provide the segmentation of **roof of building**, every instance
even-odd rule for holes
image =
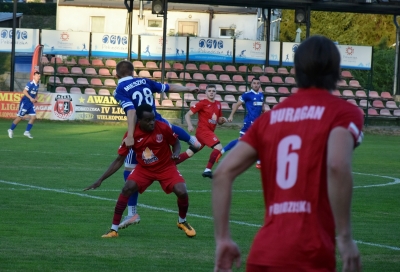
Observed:
[[[3,21],[12,20],[13,18],[13,13],[5,12],[0,12],[0,22]],[[17,13],[16,16],[18,18],[22,16],[24,14],[22,13]]]

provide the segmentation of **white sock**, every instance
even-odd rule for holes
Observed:
[[[257,160],[257,164],[260,164],[260,160]]]
[[[211,172],[211,169],[207,168],[203,171],[206,172]]]
[[[136,214],[137,213],[136,208],[136,206],[128,206],[128,216],[132,216]]]
[[[225,150],[223,148],[221,151],[221,154],[224,154],[225,152]]]
[[[117,232],[118,232],[119,226],[117,225],[112,224],[111,229],[116,231]]]
[[[180,223],[182,223],[186,221],[186,218],[182,219],[180,216],[178,219],[179,224]]]

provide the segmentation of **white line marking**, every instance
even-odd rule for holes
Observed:
[[[116,199],[113,199],[101,197],[80,193],[71,192],[59,189],[54,189],[36,186],[18,183],[14,182],[10,182],[2,180],[0,180],[0,184],[1,183],[12,185],[25,187],[38,190],[55,192],[67,194],[74,195],[82,197],[86,197],[94,199],[110,201],[116,202]],[[393,250],[400,251],[400,248],[398,247],[383,245],[372,243],[360,241],[356,241],[356,243],[362,244],[379,247]],[[176,213],[176,211],[164,208],[155,207],[147,205],[142,204],[138,204],[139,207],[160,211],[171,213]],[[262,225],[243,222],[240,221],[230,220],[230,223],[233,223],[246,226],[256,227],[260,228]],[[198,218],[207,219],[214,221],[212,217],[194,214],[188,213],[188,215],[194,217]]]
[[[383,178],[392,179],[395,181],[383,184],[368,185],[362,186],[355,186],[352,188],[361,188],[378,187],[391,185],[400,184],[400,179],[392,177],[386,176],[377,175],[373,174],[369,174],[363,173],[353,172],[353,174],[363,175],[370,176],[378,177]]]

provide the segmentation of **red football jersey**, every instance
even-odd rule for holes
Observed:
[[[327,143],[330,132],[336,127],[345,127],[353,135],[355,144],[360,137],[363,124],[363,115],[357,107],[339,98],[335,97],[326,91],[317,89],[300,90],[272,110],[260,116],[249,130],[241,139],[256,149],[262,165],[261,172],[264,198],[266,209],[264,224],[256,236],[247,262],[252,264],[269,266],[300,267],[306,268],[310,271],[335,271],[335,226],[327,191]]]
[[[171,157],[172,155],[171,146],[175,144],[178,136],[171,129],[168,124],[156,120],[154,129],[151,133],[145,132],[140,129],[139,124],[136,125],[134,135],[134,144],[132,148],[136,154],[136,158],[139,164],[145,167],[150,171],[159,171],[168,166],[176,164]],[[118,148],[118,154],[125,156],[129,154],[129,150],[124,143]],[[127,133],[126,131],[124,138],[126,137]]]
[[[213,131],[215,131],[216,126],[218,121],[218,118],[222,116],[221,102],[217,101],[211,102],[207,99],[204,99],[199,102],[190,108],[190,110],[194,113],[198,113],[198,121],[197,130],[201,130],[205,129]]]

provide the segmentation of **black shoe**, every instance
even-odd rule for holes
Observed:
[[[212,179],[212,172],[210,171],[206,171],[202,173],[203,178],[204,177],[207,177],[211,179]]]

